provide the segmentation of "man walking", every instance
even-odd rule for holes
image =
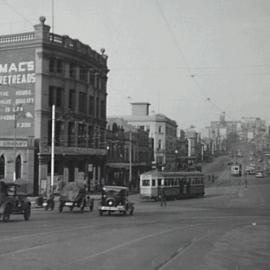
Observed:
[[[163,186],[161,186],[160,191],[160,206],[167,206],[166,199],[166,197],[165,190]]]

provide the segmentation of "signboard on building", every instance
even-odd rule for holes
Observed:
[[[0,51],[0,123],[1,127],[0,134],[1,137],[11,137],[14,132],[15,122],[16,124],[16,133],[18,137],[33,136],[34,111],[35,93],[34,94],[36,77],[35,76],[35,48],[19,48],[7,51]]]

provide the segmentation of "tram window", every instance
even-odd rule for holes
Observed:
[[[152,180],[152,186],[156,186],[156,180]]]
[[[158,186],[161,186],[161,179],[158,179]]]
[[[150,186],[150,180],[142,180],[142,186]]]

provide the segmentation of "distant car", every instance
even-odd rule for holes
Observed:
[[[10,219],[10,215],[13,214],[19,214],[23,215],[25,221],[28,221],[30,219],[31,211],[31,203],[27,198],[26,194],[19,193],[18,191],[19,185],[15,183],[9,183],[2,181],[0,181],[0,218],[5,222],[6,222]]]
[[[264,178],[264,176],[263,172],[257,172],[255,176],[257,178]]]
[[[128,189],[127,187],[119,186],[105,186],[102,188],[101,199],[101,204],[99,208],[99,213],[101,217],[105,211],[109,215],[111,215],[111,213],[117,212],[123,215],[130,214],[128,215],[133,215],[134,209],[134,203],[130,202],[128,199]]]

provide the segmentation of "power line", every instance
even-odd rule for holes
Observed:
[[[196,79],[196,76],[194,75],[190,66],[180,45],[173,31],[161,6],[159,2],[159,0],[156,0],[155,2],[158,8],[158,10],[166,26],[174,44],[183,61],[186,66],[187,70],[189,71],[189,75],[191,79],[196,86],[202,99],[205,101],[209,102],[211,104],[217,109],[222,112],[224,112],[224,110],[222,109],[208,97],[204,94],[204,91]]]
[[[3,3],[7,6],[15,13],[19,16],[23,18],[24,20],[24,21],[28,22],[32,27],[33,25],[33,23],[26,17],[21,13],[19,12],[11,5],[5,0],[2,0]]]

